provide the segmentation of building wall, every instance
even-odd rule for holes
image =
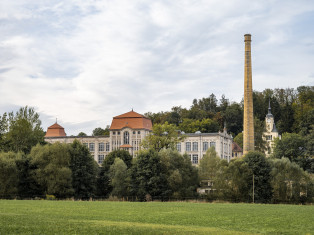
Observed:
[[[206,153],[207,150],[212,146],[214,146],[217,153],[220,158],[228,161],[229,162],[232,158],[232,144],[233,140],[231,136],[224,132],[223,133],[219,132],[220,133],[199,133],[191,134],[193,133],[184,134],[187,136],[182,143],[177,144],[177,150],[182,154],[187,153],[190,157],[193,165],[198,165],[200,161]]]
[[[50,143],[54,143],[57,142],[70,144],[76,139],[89,148],[91,154],[97,163],[101,164],[105,157],[113,150],[120,148],[120,146],[125,144],[125,132],[129,132],[129,144],[133,147],[128,149],[131,155],[136,156],[137,151],[140,150],[140,144],[146,136],[150,134],[150,131],[144,129],[138,130],[134,130],[130,128],[122,128],[124,129],[110,131],[110,136],[103,136],[97,137],[93,136],[79,137],[46,137],[45,140]],[[208,133],[184,134],[188,137],[176,147],[181,154],[187,153],[190,157],[193,164],[197,166],[209,147],[214,146],[218,155],[221,159],[225,159],[229,162],[232,158],[232,137],[225,132],[221,133]]]

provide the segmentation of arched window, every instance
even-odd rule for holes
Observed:
[[[129,144],[129,132],[125,131],[124,134],[124,144]]]

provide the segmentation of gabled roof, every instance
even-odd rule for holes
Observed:
[[[112,123],[110,127],[110,130],[118,130],[128,127],[132,129],[141,129],[152,130],[152,123],[150,119],[142,115],[137,113],[132,110],[132,111],[122,114],[113,118]]]
[[[233,142],[232,145],[232,152],[243,152],[242,148],[235,142]]]
[[[63,127],[56,123],[54,124],[49,127],[48,127],[45,137],[62,137],[66,136],[66,134]]]
[[[132,111],[125,113],[115,117],[113,118],[146,118],[145,116],[135,112],[132,110]]]

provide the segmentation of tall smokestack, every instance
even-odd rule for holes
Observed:
[[[245,48],[245,54],[244,77],[244,111],[243,132],[244,130],[243,137],[243,154],[245,154],[249,152],[250,151],[254,151],[254,128],[253,105],[253,98],[252,81],[252,77],[251,54],[251,35],[249,34],[245,34],[244,36]]]

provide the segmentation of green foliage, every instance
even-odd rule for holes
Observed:
[[[111,192],[113,188],[112,187],[110,175],[110,168],[114,163],[115,159],[118,158],[122,160],[126,165],[128,169],[131,167],[133,157],[132,157],[128,151],[119,149],[111,152],[107,155],[102,164],[102,166],[100,170],[98,179],[97,184],[97,195],[99,196],[103,196],[108,197]]]
[[[69,149],[70,154],[71,158],[70,164],[70,168],[72,172],[72,184],[74,191],[74,197],[78,199],[87,199],[93,196],[96,190],[96,178],[98,174],[98,165],[90,154],[86,146],[82,145],[77,139],[71,145]]]
[[[56,197],[54,195],[50,195],[46,194],[46,200],[56,200]]]
[[[248,166],[251,171],[250,177],[252,181],[253,182],[253,176],[254,174],[254,194],[255,202],[265,203],[270,202],[270,201],[272,197],[272,188],[270,183],[271,179],[271,166],[269,162],[267,160],[264,154],[259,152],[250,152],[244,156],[244,160],[248,165]],[[253,199],[253,197],[252,193],[253,189],[253,184],[252,182],[252,184],[249,191]]]
[[[168,148],[175,149],[177,143],[182,141],[184,138],[184,136],[180,136],[177,129],[175,125],[171,124],[168,124],[167,122],[163,124],[157,124],[153,125],[152,132],[152,133],[145,138],[142,142],[141,144],[143,148],[148,149],[153,149],[157,151],[159,151],[164,148]]]
[[[275,158],[281,158],[286,157],[291,161],[296,163],[305,170],[309,172],[313,172],[314,168],[313,147],[312,145],[313,141],[313,131],[308,136],[304,137],[298,134],[292,133],[284,133],[281,139],[276,139],[275,144],[274,151],[272,156]]]
[[[110,182],[113,189],[111,193],[113,196],[117,196],[119,198],[126,196],[128,196],[128,189],[127,191],[128,183],[128,178],[127,167],[123,160],[119,158],[115,158],[114,162],[110,167],[109,175],[111,180],[111,182]]]
[[[206,153],[200,161],[199,168],[199,176],[201,180],[213,180],[216,176],[219,169],[220,159],[217,154],[214,147],[212,147],[208,149]]]
[[[304,171],[295,163],[291,163],[289,159],[285,158],[280,159],[275,159],[271,161],[272,165],[272,169],[271,173],[272,179],[271,181],[273,190],[273,202],[278,203],[278,202],[282,203],[293,202],[297,203],[306,201],[306,200],[310,201],[311,199],[310,195],[307,195],[307,190],[310,186],[311,180],[309,175]],[[303,197],[300,196],[303,195]]]
[[[83,132],[81,132],[76,136],[80,137],[84,137],[88,135],[87,134]]]
[[[167,176],[170,193],[173,198],[179,199],[192,198],[196,196],[196,189],[199,183],[198,174],[197,168],[192,165],[190,158],[186,154],[182,155],[175,150],[169,149],[164,149],[159,152],[160,159],[162,166],[163,170]]]
[[[227,130],[233,134],[234,136],[240,134],[238,133],[242,133],[243,127],[243,109],[241,105],[237,103],[233,103],[227,107],[224,113],[224,119],[227,125]]]
[[[243,149],[243,133],[242,132],[238,134],[233,140],[235,142]]]
[[[225,198],[234,202],[249,202],[251,199],[249,189],[250,191],[251,175],[251,170],[249,169],[249,165],[242,158],[240,159],[235,159],[231,160],[225,172],[225,177],[228,183],[228,187],[226,187],[225,194]]]
[[[170,195],[171,191],[169,189],[167,177],[167,173],[161,162],[160,157],[156,151],[149,149],[151,150],[141,151],[137,157],[132,167],[130,172],[131,180],[131,194],[137,197],[139,201],[144,201],[149,195],[152,199],[163,200],[167,199]]]
[[[255,150],[264,153],[266,149],[266,142],[263,138],[263,134],[265,131],[265,122],[260,120],[256,118],[254,118],[254,134],[255,146]]]
[[[61,144],[57,142],[56,144],[42,146],[38,145],[32,148],[30,155],[31,160],[31,164],[35,166],[35,169],[31,172],[36,181],[42,188],[44,193],[54,195],[59,198],[63,198],[71,196],[73,194],[72,181],[72,172],[70,166],[71,157],[69,153],[69,146],[65,144]]]
[[[39,143],[44,143],[44,133],[41,127],[41,122],[38,113],[35,112],[33,108],[25,106],[27,107],[20,108],[18,112],[15,113],[11,112],[7,114],[5,113],[1,119],[0,117],[0,136],[1,140],[0,143],[1,145],[0,150],[17,152],[21,151],[25,153],[29,153],[32,147]]]
[[[11,152],[6,153],[0,152],[0,198],[12,198],[16,196],[18,192],[18,169],[16,164],[16,160],[22,157],[20,153],[18,154]]]
[[[185,132],[188,133],[194,133],[197,131],[199,131],[203,133],[207,133],[218,132],[219,130],[219,125],[217,121],[210,119],[195,120],[191,119],[184,119],[182,123],[180,123],[179,128],[180,130]]]
[[[108,127],[105,129],[100,128],[102,127],[97,127],[99,128],[95,128],[92,133],[92,136],[104,136],[109,135],[109,129]]]

